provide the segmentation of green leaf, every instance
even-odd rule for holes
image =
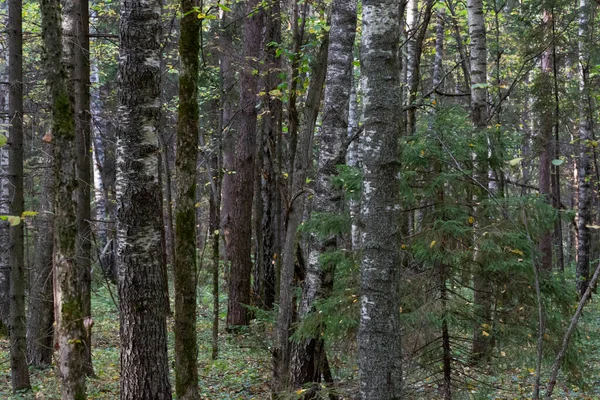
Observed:
[[[232,9],[222,4],[217,4],[218,7],[222,10],[226,12],[231,12],[232,10]]]
[[[554,159],[556,160],[552,160],[552,164],[556,166],[559,166],[563,164],[564,162],[564,160],[558,159]]]
[[[8,140],[8,139],[4,134],[0,134],[0,146],[3,146],[7,144]]]

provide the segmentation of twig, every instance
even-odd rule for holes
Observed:
[[[600,263],[599,263],[589,284],[584,294],[580,300],[577,309],[563,338],[562,346],[555,359],[552,369],[550,380],[548,384],[545,399],[551,399],[554,388],[556,384],[556,380],[571,337],[582,313],[583,308],[588,300],[600,274]]]

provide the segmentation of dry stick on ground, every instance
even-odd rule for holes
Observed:
[[[545,399],[551,399],[552,393],[556,383],[556,379],[570,339],[574,331],[582,312],[583,308],[588,300],[600,274],[600,263],[599,263],[589,284],[584,294],[580,300],[576,311],[571,320],[569,327],[564,336],[561,348],[556,357],[552,368],[551,377],[548,384]]]

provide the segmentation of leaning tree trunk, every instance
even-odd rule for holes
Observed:
[[[311,70],[311,81],[304,106],[304,125],[301,133],[298,138],[298,145],[295,153],[293,181],[291,187],[290,200],[287,211],[287,223],[280,277],[280,290],[275,349],[272,351],[274,367],[271,387],[274,395],[279,395],[289,388],[290,380],[290,358],[291,354],[290,337],[294,307],[293,300],[293,285],[297,243],[297,231],[302,221],[306,196],[304,188],[312,160],[311,153],[313,135],[319,110],[319,106],[326,74],[326,68],[328,48],[328,34],[324,38]]]
[[[22,0],[9,0],[9,116],[10,120],[9,135],[10,146],[9,151],[9,166],[8,171],[9,183],[10,215],[20,218],[24,210],[23,171],[23,111],[22,14]],[[25,305],[24,224],[17,219],[17,224],[11,223],[9,246],[10,274],[10,315],[9,326],[12,391],[31,388],[27,363]]]
[[[198,80],[200,41],[200,20],[194,11],[199,6],[196,0],[181,0],[182,16],[179,44],[180,64],[176,167],[177,184],[176,189],[175,224],[176,239],[175,244],[174,283],[175,295],[175,351],[176,391],[178,399],[189,400],[198,398],[197,344],[196,337],[196,292],[197,276],[196,253],[196,171],[199,136]]]
[[[342,204],[340,191],[334,188],[332,182],[337,174],[336,165],[344,163],[345,157],[344,143],[347,135],[349,104],[352,81],[353,51],[356,27],[357,9],[356,1],[334,0],[332,7],[325,90],[318,163],[313,201],[313,217],[318,218],[324,215],[334,215],[341,211]],[[317,232],[311,232],[309,240],[309,250],[308,263],[299,310],[300,318],[307,316],[313,307],[313,302],[322,290],[322,281],[325,274],[332,285],[335,265],[322,265],[318,256],[327,251],[335,251],[337,247],[338,235],[332,233],[322,240]],[[292,385],[301,386],[309,382],[319,382],[321,374],[319,362],[324,356],[313,350],[325,351],[320,332],[326,328],[321,326],[315,337],[305,339],[292,347],[291,372]]]
[[[171,399],[167,350],[166,307],[164,294],[165,278],[163,266],[161,233],[161,190],[158,179],[158,164],[159,150],[157,133],[160,111],[160,59],[161,1],[156,0],[143,2],[121,1],[120,50],[118,73],[118,97],[120,118],[117,137],[117,190],[118,212],[117,230],[120,312],[121,368],[121,400],[154,399]]]
[[[42,28],[45,50],[46,81],[49,86],[51,98],[53,123],[52,138],[54,145],[54,211],[55,225],[54,248],[54,272],[55,302],[58,306],[57,315],[57,331],[59,350],[59,371],[61,379],[63,399],[86,399],[84,360],[85,354],[84,304],[82,296],[82,285],[83,275],[76,260],[77,216],[76,192],[78,187],[75,172],[76,155],[75,148],[75,129],[73,105],[67,90],[67,75],[62,62],[62,34],[60,24],[60,3],[56,0],[45,0],[41,2]],[[72,46],[65,46],[66,50],[72,51]]]
[[[27,343],[28,361],[32,366],[51,366],[53,351],[54,296],[52,284],[52,267],[54,219],[53,207],[54,187],[54,177],[52,169],[51,145],[44,143],[42,149],[45,154],[42,166],[44,170],[42,177],[39,212],[35,219],[37,228],[35,239],[35,246],[36,252],[30,273],[29,288],[29,297],[27,321]]]
[[[591,176],[590,148],[593,137],[592,126],[591,103],[589,83],[590,31],[588,24],[591,13],[590,0],[580,0],[579,21],[579,86],[580,90],[579,109],[580,114],[579,123],[579,139],[578,186],[577,196],[578,206],[577,235],[577,290],[582,297],[588,287],[589,273],[591,234],[589,226],[592,221],[591,198],[591,190],[590,186]]]
[[[225,166],[228,172],[224,175],[223,186],[223,226],[227,257],[230,264],[230,274],[228,282],[229,294],[228,300],[227,323],[228,329],[249,324],[250,314],[247,308],[250,302],[252,264],[251,257],[251,230],[254,177],[254,157],[256,145],[256,138],[258,90],[258,75],[253,71],[259,69],[255,62],[259,59],[262,35],[263,21],[262,11],[255,10],[259,4],[257,0],[245,2],[243,25],[243,64],[240,74],[240,125],[239,134],[233,146],[228,146],[228,151],[234,151],[227,158],[231,163]]]
[[[399,399],[401,395],[402,379],[402,368],[399,317],[399,281],[401,260],[400,249],[401,238],[399,142],[402,130],[401,100],[399,96],[398,50],[400,34],[398,8],[395,0],[364,0],[363,5],[363,29],[361,47],[361,66],[364,112],[363,182],[361,203],[362,239],[361,283],[361,307],[358,337],[358,350],[360,393],[363,400]]]

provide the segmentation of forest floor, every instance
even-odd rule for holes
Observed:
[[[212,296],[207,287],[199,289],[198,325],[199,361],[199,387],[201,399],[212,400],[260,400],[269,398],[269,383],[271,375],[271,358],[268,350],[272,339],[272,326],[268,323],[254,325],[244,333],[228,334],[221,328],[220,337],[219,359],[213,361],[210,357],[211,352]],[[88,399],[118,399],[119,389],[119,358],[118,313],[110,292],[105,285],[98,285],[93,294],[92,306],[95,324],[93,331],[93,360],[96,377],[88,379]],[[595,300],[589,305],[579,328],[580,347],[577,352],[586,354],[582,369],[576,372],[581,378],[582,385],[558,383],[553,399],[600,399],[600,316],[600,302],[597,294]],[[522,399],[531,398],[535,366],[516,362],[508,355],[504,364],[500,361],[496,362],[496,372],[481,377],[481,386],[463,388],[454,392],[455,399]],[[9,345],[6,338],[0,338],[0,399],[60,399],[59,384],[54,367],[43,370],[31,369],[33,392],[13,395],[10,389],[10,372]],[[346,383],[344,392],[353,393],[352,399],[357,394],[356,367],[349,364],[347,360],[351,355],[331,354],[330,359],[335,372]],[[407,398],[422,399],[437,399],[435,385],[431,385],[424,392],[412,391]],[[174,383],[173,326],[173,319],[169,317],[169,355],[171,362],[171,382]],[[221,298],[221,321],[225,316],[226,298]],[[531,352],[535,349],[522,349]],[[507,351],[516,351],[516,347]]]

